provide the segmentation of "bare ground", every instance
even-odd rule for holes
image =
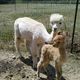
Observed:
[[[24,57],[25,55],[25,60],[23,59],[19,60],[21,59],[16,59],[15,55],[16,56],[14,52],[10,51],[6,51],[0,50],[0,80],[38,80],[36,74],[36,69],[35,71],[32,67],[32,62],[30,58],[28,53],[24,54],[23,52]],[[68,55],[67,61],[63,66],[63,76],[62,80],[80,80],[80,59],[76,57],[75,56],[70,54],[71,53],[67,53]],[[53,66],[53,63],[52,63],[48,66],[47,71],[48,69],[48,75],[49,75],[47,78],[46,74],[47,76],[46,72],[42,73],[41,74],[41,79],[39,80],[54,80],[53,77],[54,79],[55,70]]]

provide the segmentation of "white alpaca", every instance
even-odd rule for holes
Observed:
[[[58,30],[62,30],[66,29],[66,25],[65,24],[63,15],[61,15],[57,13],[56,14],[52,14],[50,17],[50,24],[52,27],[57,29],[58,27]]]
[[[20,47],[20,40],[25,39],[26,40],[26,44],[28,47],[31,53],[33,62],[33,68],[36,68],[37,66],[37,56],[38,58],[40,54],[40,50],[43,44],[46,42],[48,43],[51,42],[54,34],[55,28],[55,24],[53,27],[52,25],[52,30],[51,34],[48,33],[44,25],[43,24],[28,17],[22,17],[24,18],[19,18],[15,21],[14,26],[14,31],[15,35],[14,33],[15,39],[15,43],[16,51],[19,53],[20,57],[22,56],[20,50],[19,45]],[[61,22],[60,21],[61,19],[62,18],[58,16],[58,18],[59,18],[57,22]],[[57,24],[59,23],[55,23]]]

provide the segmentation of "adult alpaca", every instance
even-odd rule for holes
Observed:
[[[53,27],[57,29],[58,27],[58,31],[61,30],[65,30],[66,28],[66,26],[63,15],[61,15],[57,13],[55,14],[51,14],[50,19],[50,23],[51,27]]]
[[[52,40],[54,33],[54,31],[56,31],[58,27],[60,27],[60,24],[59,26],[57,25],[57,28],[55,28],[55,24],[53,27],[52,25],[52,30],[51,34],[48,33],[44,25],[41,23],[28,17],[24,17],[22,18],[18,18],[16,21],[15,19],[14,28],[15,44],[16,50],[19,54],[20,57],[22,57],[22,54],[21,54],[19,46],[20,46],[20,42],[23,38],[23,41],[25,38],[26,42],[26,46],[27,45],[30,52],[31,52],[33,63],[33,68],[36,68],[37,66],[37,56],[38,58],[40,54],[40,50],[42,46],[45,42],[50,43]],[[62,22],[61,21],[61,17],[58,16],[58,21],[55,22]],[[57,24],[58,24],[59,23],[55,23]]]

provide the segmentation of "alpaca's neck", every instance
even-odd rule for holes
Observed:
[[[45,42],[50,43],[52,41],[54,33],[53,30],[50,34],[46,31],[44,31],[43,36]]]

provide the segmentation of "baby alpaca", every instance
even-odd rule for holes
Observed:
[[[54,36],[53,43],[51,44],[47,44],[43,45],[42,49],[41,50],[41,56],[40,60],[37,65],[37,71],[38,77],[40,77],[39,73],[40,75],[40,71],[43,67],[45,69],[48,65],[50,62],[51,61],[53,60],[55,62],[55,66],[57,77],[58,80],[61,80],[62,72],[62,65],[66,60],[66,56],[65,49],[64,44],[65,46],[65,35],[64,37],[63,33],[58,32],[55,37]]]

